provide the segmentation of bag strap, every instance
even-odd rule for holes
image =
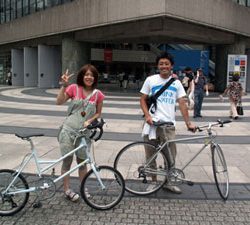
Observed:
[[[155,100],[156,99],[170,86],[175,80],[176,79],[172,77],[169,81],[165,83],[165,84],[154,96]]]
[[[169,81],[164,84],[164,85],[156,94],[152,95],[151,94],[151,98],[153,98],[153,100],[154,100],[152,105],[151,105],[150,109],[149,109],[151,113],[154,113],[156,111],[157,107],[156,101],[159,96],[175,81],[175,78],[172,77]]]

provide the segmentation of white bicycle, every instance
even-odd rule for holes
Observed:
[[[115,169],[109,166],[97,166],[92,158],[90,150],[86,148],[86,143],[83,137],[86,133],[87,129],[91,131],[90,137],[92,141],[96,141],[100,139],[103,133],[103,128],[104,122],[101,118],[101,121],[96,121],[87,127],[80,130],[76,133],[77,137],[75,138],[80,140],[80,145],[59,159],[48,161],[41,160],[38,156],[31,138],[34,137],[43,136],[43,134],[32,134],[28,135],[22,134],[14,134],[18,137],[29,142],[31,147],[31,152],[29,155],[25,156],[18,170],[4,169],[0,170],[0,216],[11,216],[23,209],[28,201],[30,192],[36,192],[38,196],[39,200],[34,206],[37,207],[41,206],[40,200],[44,200],[53,197],[56,191],[56,187],[55,183],[76,170],[83,165],[89,164],[91,169],[84,178],[81,183],[80,190],[81,196],[88,205],[94,209],[103,210],[111,209],[119,203],[123,198],[125,187],[124,181],[122,175]],[[58,177],[52,179],[51,177],[45,176],[42,174],[50,169],[51,169],[69,155],[73,154],[81,148],[84,148],[86,153],[86,160],[72,168],[66,173]],[[34,182],[34,186],[30,187],[22,172],[32,158],[35,162],[37,171],[38,180]],[[43,169],[41,164],[47,164]]]

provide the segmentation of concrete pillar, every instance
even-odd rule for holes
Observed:
[[[38,87],[45,88],[51,88],[58,87],[58,85],[61,69],[61,54],[60,47],[54,46],[52,46],[38,45]]]
[[[239,37],[236,37],[236,40],[234,44],[230,45],[220,45],[216,46],[216,52],[215,81],[215,91],[223,92],[226,87],[227,83],[227,66],[228,54],[245,54],[245,50],[246,46],[244,39]]]
[[[67,68],[69,71],[69,73],[73,73],[76,75],[81,67],[86,64],[91,62],[90,61],[90,57],[91,47],[90,43],[80,42],[75,41],[73,37],[73,35],[65,35],[62,41],[62,72],[66,71]],[[76,76],[73,76],[71,82],[73,82],[76,80]]]
[[[31,86],[36,87],[38,86],[38,55],[37,48],[25,47],[24,48],[24,86],[27,87]]]
[[[12,49],[11,51],[11,55],[12,79],[12,85],[15,86],[23,86],[24,84],[24,63],[23,50],[16,49]]]

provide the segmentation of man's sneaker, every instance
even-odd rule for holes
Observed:
[[[176,194],[181,194],[182,193],[181,189],[177,186],[169,185],[164,185],[163,188],[163,190],[166,190],[172,192]]]

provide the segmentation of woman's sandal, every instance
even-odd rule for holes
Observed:
[[[79,197],[79,195],[71,190],[67,190],[65,193],[66,198],[71,201],[74,202],[78,201]]]

